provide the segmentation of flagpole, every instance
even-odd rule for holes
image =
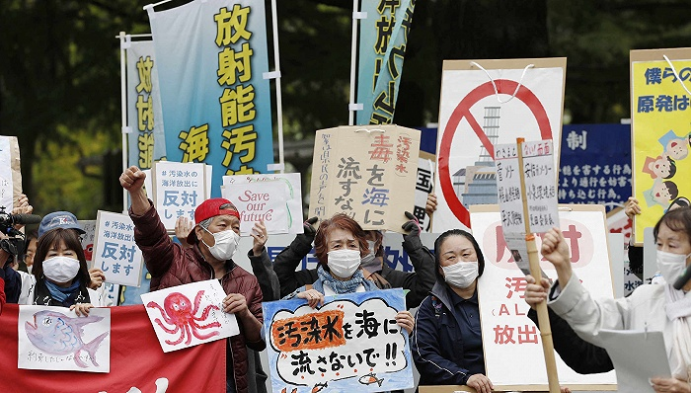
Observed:
[[[277,127],[280,173],[284,174],[284,150],[283,127],[282,104],[282,95],[281,84],[279,43],[276,0],[271,0],[272,18],[272,25],[275,69],[274,72],[278,74],[275,80],[277,113]]]
[[[358,23],[356,16],[359,10],[359,0],[353,0],[352,28],[351,57],[350,82],[349,103],[349,125],[354,125],[355,111],[352,106],[355,102],[356,64],[357,46],[357,37],[358,33],[357,29]]]
[[[122,161],[123,173],[127,168],[128,155],[127,136],[127,108],[126,85],[126,69],[125,46],[126,33],[121,31],[119,35],[120,42],[121,68],[121,121],[122,129],[121,127],[122,141]],[[123,187],[123,212],[127,212],[127,206],[128,196],[127,192]]]

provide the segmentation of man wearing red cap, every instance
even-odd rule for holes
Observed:
[[[142,253],[151,277],[150,290],[156,290],[183,284],[217,278],[227,294],[223,302],[225,312],[235,314],[239,321],[240,335],[228,339],[226,371],[227,392],[248,392],[248,381],[254,378],[248,367],[248,357],[246,345],[253,350],[260,351],[266,347],[260,336],[263,319],[261,306],[262,294],[257,279],[231,260],[238,246],[240,228],[240,215],[236,208],[228,199],[216,198],[205,200],[195,211],[195,227],[186,240],[194,247],[185,248],[171,240],[151,201],[142,187],[145,175],[138,167],[132,166],[124,171],[120,178],[121,186],[129,192],[131,199],[130,215],[135,225],[135,240]],[[264,244],[266,240],[266,228],[259,222],[253,229],[253,249],[249,254],[250,259],[269,259]]]

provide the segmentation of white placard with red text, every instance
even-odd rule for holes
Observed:
[[[472,231],[485,256],[485,269],[479,281],[479,304],[487,375],[494,385],[547,385],[548,381],[539,330],[526,315],[529,307],[523,299],[526,283],[523,274],[514,262],[502,236],[502,228],[498,206],[475,206],[471,210]],[[613,298],[613,293],[605,221],[605,212],[603,206],[570,205],[570,210],[564,208],[559,211],[559,222],[570,249],[574,271],[594,298]],[[615,371],[603,374],[581,375],[569,368],[556,354],[559,381],[562,386],[578,384],[616,384]],[[553,280],[558,276],[550,262],[541,260],[541,267]],[[541,246],[541,238],[536,236],[538,250]]]

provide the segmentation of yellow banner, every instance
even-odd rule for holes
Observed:
[[[643,212],[635,218],[635,243],[642,244],[644,227],[653,227],[661,216],[669,209],[681,204],[689,205],[691,193],[690,122],[690,60],[671,60],[673,67],[661,56],[661,61],[632,61],[632,70],[633,171],[634,193]]]

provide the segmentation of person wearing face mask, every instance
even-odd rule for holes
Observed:
[[[38,243],[32,272],[36,279],[36,283],[29,293],[28,299],[30,304],[68,307],[79,315],[88,315],[90,308],[94,306],[105,306],[104,301],[95,290],[90,288],[91,281],[85,256],[79,239],[74,231],[62,228],[55,228],[44,233]]]
[[[345,214],[336,214],[331,219],[323,220],[315,238],[315,251],[319,264],[317,271],[319,277],[313,284],[302,286],[283,299],[301,298],[306,299],[310,307],[315,308],[324,303],[324,296],[379,290],[373,281],[366,280],[360,267],[362,258],[368,254],[368,245],[365,233],[357,222]],[[397,324],[405,329],[410,333],[413,327],[413,317],[409,311],[401,311],[396,316]]]
[[[393,269],[388,264],[384,264],[385,259],[382,232],[374,230],[365,231],[369,251],[361,260],[361,267],[366,278],[374,282],[379,289],[394,288],[401,288],[409,290],[406,295],[406,302],[407,308],[416,308],[427,295],[435,281],[434,268],[434,257],[428,248],[423,245],[420,239],[421,228],[414,216],[406,212],[409,219],[402,227],[407,233],[403,235],[403,247],[409,257],[414,268],[414,272],[405,272]],[[317,221],[317,216],[307,220],[304,224],[304,233],[297,235],[294,241],[275,258],[273,269],[276,274],[281,285],[280,295],[285,296],[301,286],[312,283],[318,279],[317,269],[296,271],[297,267],[305,256],[311,251],[316,232],[313,226]]]
[[[435,242],[435,267],[437,279],[429,295],[421,304],[416,316],[411,345],[414,361],[421,376],[419,385],[467,385],[479,392],[492,392],[494,385],[485,375],[485,367],[481,333],[477,288],[477,280],[483,273],[485,263],[483,255],[477,242],[470,233],[459,229],[452,229],[441,234]]]
[[[226,392],[248,392],[250,385],[255,379],[255,369],[248,367],[248,348],[261,352],[266,346],[260,335],[263,319],[261,304],[262,292],[256,278],[232,261],[238,246],[240,230],[240,213],[229,200],[221,198],[207,199],[195,209],[195,225],[187,238],[187,243],[192,246],[187,248],[171,240],[143,186],[145,175],[138,167],[132,166],[124,171],[120,177],[121,186],[128,191],[131,198],[129,213],[134,223],[134,239],[142,253],[151,276],[150,291],[193,282],[218,279],[227,295],[223,301],[224,312],[235,314],[241,333],[228,339],[226,349]],[[253,248],[248,254],[251,261],[255,259],[270,263],[265,246],[267,231],[263,224],[256,222],[252,230]]]
[[[542,255],[556,267],[558,279],[551,288],[547,280],[542,279],[540,284],[527,284],[526,302],[537,303],[548,298],[548,306],[568,323],[584,339],[598,346],[604,346],[599,334],[600,329],[661,331],[663,335],[672,376],[651,376],[650,381],[655,392],[690,392],[690,281],[686,281],[679,291],[673,285],[690,264],[690,207],[667,211],[653,229],[657,247],[657,266],[665,282],[640,285],[628,298],[593,300],[578,278],[572,271],[567,243],[558,229],[553,229],[545,235],[541,249]]]

